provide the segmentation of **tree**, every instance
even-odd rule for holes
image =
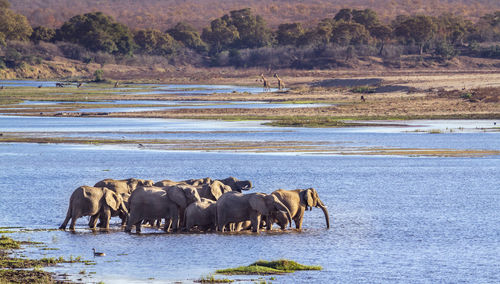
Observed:
[[[467,20],[461,16],[456,16],[448,13],[440,15],[437,19],[437,35],[440,39],[442,41],[448,42],[453,45],[464,45],[464,39],[471,34],[475,30],[474,26],[471,21]]]
[[[229,48],[239,37],[239,33],[236,27],[233,25],[228,24],[228,19],[223,17],[222,18],[216,19],[211,22],[210,28],[204,28],[202,34],[202,39],[209,44],[210,44],[212,53],[218,53]]]
[[[251,48],[267,46],[271,44],[271,31],[267,27],[265,22],[263,18],[259,15],[255,16],[252,13],[250,7],[245,9],[230,11],[230,24],[234,25],[238,31],[239,37],[235,43],[235,48]]]
[[[111,17],[99,12],[94,12],[75,16],[63,24],[56,32],[56,39],[79,44],[93,51],[101,51],[114,54],[131,55],[135,47],[132,34],[129,29],[125,25],[118,23]]]
[[[0,44],[4,45],[6,41],[11,40],[27,40],[32,33],[32,29],[28,21],[25,16],[16,13],[9,9],[10,5],[8,1],[4,0],[0,0]]]
[[[170,35],[176,40],[183,44],[187,47],[195,50],[199,52],[207,51],[207,45],[201,38],[199,34],[194,27],[186,23],[178,22],[175,27],[165,31]]]
[[[371,32],[371,29],[379,25],[380,25],[378,17],[375,11],[374,11],[370,9],[359,10],[353,9],[352,12],[352,19],[353,21],[362,25],[368,30]]]
[[[165,34],[158,30],[140,30],[135,34],[134,38],[135,42],[141,51],[148,54],[163,55],[169,55],[175,52],[178,46],[174,38],[168,34]]]
[[[33,42],[37,43],[41,41],[50,42],[54,39],[56,32],[54,29],[49,28],[42,26],[40,26],[33,29],[33,33],[31,34],[30,38]]]
[[[340,21],[349,22],[352,20],[352,9],[346,8],[344,8],[340,10],[339,11],[334,17],[335,22],[336,21]]]
[[[301,38],[302,38],[305,33],[305,30],[300,23],[290,23],[286,24],[282,24],[278,26],[278,29],[276,33],[277,35],[277,40],[279,45],[296,45]]]
[[[419,54],[422,55],[424,46],[434,35],[436,31],[437,27],[433,18],[429,16],[422,15],[418,15],[405,18],[399,17],[393,23],[394,31],[395,35],[405,40],[407,44],[413,42],[418,45],[419,49]]]
[[[338,21],[333,28],[331,42],[333,42],[342,45],[346,45],[366,43],[370,40],[370,36],[368,32],[362,24],[351,22]]]
[[[221,51],[233,48],[240,49],[261,47],[270,45],[272,42],[272,36],[271,32],[267,27],[263,17],[253,15],[250,8],[245,9],[230,11],[229,15],[225,15],[212,21],[210,28],[205,28],[202,34],[202,38],[205,42],[209,43],[211,47],[211,51],[217,53]]]
[[[370,31],[371,36],[379,40],[380,44],[379,55],[382,55],[385,44],[391,37],[392,33],[392,28],[391,30],[390,26],[379,24],[379,25],[372,27]]]
[[[9,9],[10,7],[10,2],[7,0],[0,0],[0,9]]]
[[[475,26],[475,31],[473,36],[475,40],[482,41],[500,41],[500,11],[497,11],[490,14],[487,14],[482,17]]]

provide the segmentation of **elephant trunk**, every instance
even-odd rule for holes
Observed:
[[[323,203],[322,201],[318,199],[317,207],[321,208],[325,216],[326,224],[327,228],[330,228],[330,223],[329,216],[327,208]]]
[[[287,217],[289,224],[290,228],[292,225],[292,217],[289,210],[283,203],[278,200],[276,200],[276,207],[278,210],[285,211],[287,215]]]
[[[252,184],[251,181],[247,180],[243,181],[238,181],[236,182],[236,186],[237,186],[239,190],[238,191],[240,192],[244,190],[250,190],[252,188]]]
[[[119,210],[125,215],[128,215],[128,211],[126,206],[124,202],[121,202]]]

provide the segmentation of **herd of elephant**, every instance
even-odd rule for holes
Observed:
[[[165,232],[174,231],[232,231],[251,230],[256,233],[261,229],[271,230],[274,223],[278,224],[283,230],[294,221],[296,228],[301,230],[304,212],[309,208],[317,207],[323,210],[327,229],[330,225],[329,215],[326,207],[320,199],[317,192],[314,188],[290,190],[279,189],[270,194],[258,193],[241,193],[252,188],[251,181],[229,177],[221,180],[206,178],[179,181],[165,180],[154,183],[153,181],[133,178],[122,180],[106,179],[98,182],[93,186],[81,186],[74,190],[70,198],[69,205],[66,217],[59,229],[65,229],[71,218],[70,229],[74,231],[76,219],[85,216],[90,216],[89,226],[92,230],[98,227],[109,230],[109,222],[111,217],[120,216],[126,232],[130,232],[135,225],[136,232],[140,232],[142,224],[147,223],[160,227],[161,221],[165,220],[164,228]]]

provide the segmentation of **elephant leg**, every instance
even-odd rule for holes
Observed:
[[[59,228],[60,229],[64,230],[66,227],[68,223],[71,218],[71,214],[68,214],[62,224]]]
[[[266,224],[267,230],[272,230],[272,227],[274,222],[274,218],[273,218],[269,215],[267,216],[266,217]]]
[[[100,216],[100,214],[95,214],[97,215],[92,215],[89,222],[89,228],[94,229],[96,228],[96,224],[98,219]]]
[[[102,224],[101,228],[103,228],[107,230],[109,230],[109,224],[111,215],[111,211],[109,207],[105,207],[102,214],[103,219],[102,217],[104,223]]]
[[[303,218],[305,210],[299,210],[297,213],[296,217],[294,218],[295,226],[296,224],[296,229],[301,229],[303,221]]]
[[[179,227],[179,220],[180,222],[178,212],[176,212],[173,217],[172,220],[172,230],[173,232],[177,232],[177,231]]]
[[[185,226],[184,214],[185,208],[179,208],[178,212],[179,220],[179,225],[181,228]]]
[[[172,219],[170,218],[166,218],[165,221],[164,230],[165,232],[169,232],[170,229],[172,224]]]
[[[70,229],[70,230],[74,230],[76,222],[76,220],[81,216],[76,215],[76,217],[74,214],[71,218]]]
[[[251,216],[252,228],[252,232],[258,232],[260,227],[261,215],[259,214],[251,214],[254,216]]]
[[[135,223],[136,229],[136,233],[140,233],[141,232],[142,220],[139,221]]]
[[[127,215],[122,213],[121,212],[119,217],[121,218],[121,226],[123,227],[127,222]]]

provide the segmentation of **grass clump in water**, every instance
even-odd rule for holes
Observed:
[[[14,240],[10,238],[3,235],[0,238],[0,250],[11,249],[19,249],[20,247],[20,242]]]
[[[227,269],[217,270],[216,273],[230,275],[237,274],[254,275],[252,274],[263,275],[282,274],[294,272],[298,270],[320,270],[323,268],[320,266],[315,266],[303,265],[291,260],[282,259],[280,260],[272,261],[268,261],[260,260],[250,265]]]
[[[199,280],[195,280],[194,282],[201,283],[230,283],[234,282],[234,280],[223,278],[215,278],[213,274],[210,274],[206,276],[202,276]]]

